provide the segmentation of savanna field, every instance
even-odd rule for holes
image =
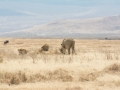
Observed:
[[[0,41],[0,90],[120,90],[120,40],[102,40],[92,39],[88,40],[84,39],[75,39],[75,47],[76,55],[67,55],[69,54],[64,55],[60,53],[59,52],[59,48],[61,47],[61,43],[63,39],[25,39],[5,38],[1,38]],[[41,47],[41,46],[45,44],[49,44],[50,48],[49,52],[47,51],[43,53],[36,53]],[[18,50],[18,49],[22,49],[20,48],[28,50],[28,53],[24,55],[19,55]],[[3,45],[3,41],[7,39],[10,41],[7,45]]]

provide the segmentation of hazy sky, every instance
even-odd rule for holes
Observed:
[[[0,32],[4,32],[8,31],[25,29],[37,25],[48,22],[56,20],[65,19],[75,19],[100,17],[118,15],[120,15],[120,0],[0,0]]]

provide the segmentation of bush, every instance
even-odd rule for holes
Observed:
[[[3,57],[0,56],[0,63],[4,62],[3,61]]]
[[[69,87],[64,90],[82,90],[82,88],[78,86],[74,87]]]
[[[106,72],[112,72],[110,73],[120,72],[120,64],[115,63],[111,65],[110,65],[103,70]]]

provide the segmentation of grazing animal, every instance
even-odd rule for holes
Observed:
[[[28,53],[29,52],[25,49],[18,49],[19,55],[24,55]]]
[[[44,44],[41,48],[41,51],[49,51],[49,45],[48,44]]]
[[[75,53],[75,41],[72,39],[64,39],[62,42],[61,46],[62,46],[60,50],[61,52],[61,53],[65,54],[66,52],[66,48],[68,51],[69,56],[70,54],[70,50],[72,47],[72,54]]]
[[[4,46],[5,45],[9,43],[9,40],[5,40],[4,42]]]

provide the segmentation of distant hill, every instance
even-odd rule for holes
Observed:
[[[48,23],[44,24],[31,28],[25,30],[9,32],[0,34],[0,37],[26,37],[24,38],[28,37],[45,38],[63,38],[67,37],[80,38],[107,38],[105,37],[110,38],[120,38],[120,16],[112,16],[110,17],[103,17],[97,18],[81,19],[75,19],[61,20]]]

